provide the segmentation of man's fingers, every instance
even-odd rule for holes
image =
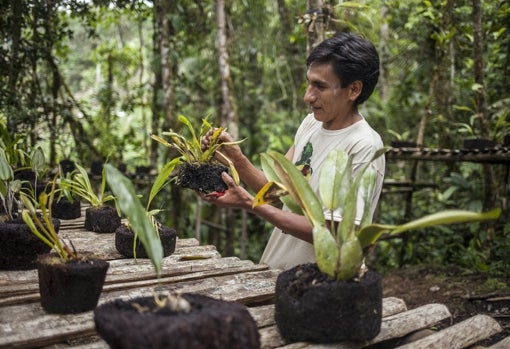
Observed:
[[[236,184],[232,177],[226,172],[222,172],[222,178],[225,183],[229,188],[237,186],[236,185]]]

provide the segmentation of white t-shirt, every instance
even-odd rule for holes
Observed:
[[[302,172],[310,174],[309,182],[314,191],[318,192],[319,168],[330,152],[335,149],[343,149],[349,155],[353,155],[353,173],[357,171],[361,165],[370,161],[376,151],[383,147],[383,143],[378,133],[374,131],[364,118],[350,126],[339,130],[327,130],[322,128],[322,122],[317,121],[311,113],[305,118],[296,132],[294,143],[295,149],[292,161],[299,166],[303,166]],[[313,245],[291,235],[283,233],[279,228],[274,228],[260,262],[266,264],[272,269],[289,269],[296,265],[315,261]],[[382,188],[385,169],[385,159],[382,155],[372,163],[377,173],[376,185],[372,199],[371,215],[373,216]],[[361,219],[363,203],[359,197],[357,211],[358,215],[357,220]],[[335,211],[334,216],[335,220],[341,220],[341,215]]]

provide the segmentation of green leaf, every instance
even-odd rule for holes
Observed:
[[[13,172],[12,168],[7,159],[4,150],[0,148],[0,180],[5,181],[9,180],[13,178]]]
[[[31,158],[32,170],[36,173],[40,173],[42,172],[46,164],[45,156],[43,150],[39,147],[37,147],[34,151]]]
[[[349,280],[353,278],[358,274],[364,258],[363,251],[360,243],[358,239],[353,238],[343,243],[340,249],[340,257],[339,264],[337,268],[335,278],[338,280]]]
[[[339,207],[343,207],[348,189],[350,185],[351,176],[346,176],[346,166],[350,166],[352,162],[344,151],[332,151],[327,156],[320,168],[319,187],[319,192],[323,203],[328,210],[333,211]],[[346,179],[349,183],[343,183]]]
[[[433,226],[442,225],[464,223],[476,221],[492,220],[499,218],[501,211],[500,207],[484,213],[480,213],[463,210],[448,210],[428,215],[423,217],[395,227],[390,233],[392,236],[406,231],[425,228]]]
[[[267,154],[263,153],[261,155],[261,166],[268,180],[274,182],[281,182],[280,178],[276,172],[274,168],[274,159]],[[296,203],[290,195],[286,195],[279,198],[283,203],[286,206],[293,212],[297,214],[303,215],[303,211],[300,206]]]
[[[428,215],[401,225],[390,225],[372,224],[361,228],[357,235],[363,249],[376,242],[383,234],[387,233],[391,235],[396,235],[406,231],[441,225],[465,223],[479,221],[498,219],[501,213],[501,208],[497,208],[484,213],[480,213],[463,210],[447,210]]]
[[[166,164],[163,167],[159,172],[154,182],[150,192],[148,202],[146,208],[149,209],[151,203],[154,198],[165,185],[169,183],[168,177],[170,176],[174,169],[177,164],[180,163],[180,158],[175,158]]]
[[[148,214],[136,193],[132,182],[113,166],[107,163],[105,166],[107,182],[117,199],[118,205],[120,209],[127,217],[133,231],[138,237],[142,243],[155,269],[158,279],[161,273],[163,253],[162,245],[157,232]]]
[[[334,238],[329,230],[324,226],[314,226],[313,231],[313,238],[315,255],[317,264],[320,270],[331,277],[335,277],[336,268],[339,254],[339,249]]]
[[[280,153],[270,152],[269,154],[275,161],[275,166],[276,172],[279,176],[283,185],[288,189],[290,194],[296,203],[301,206],[305,215],[313,226],[322,226],[325,224],[325,220],[321,202],[312,189],[306,178],[302,174],[293,163]]]

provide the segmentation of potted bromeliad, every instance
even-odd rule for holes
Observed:
[[[71,196],[80,198],[89,203],[90,207],[86,208],[85,213],[85,221],[84,226],[86,230],[99,233],[114,233],[117,228],[121,225],[121,217],[115,204],[114,206],[107,204],[111,201],[115,202],[115,197],[106,192],[106,177],[103,167],[100,188],[97,190],[95,189],[85,168],[75,163],[76,170],[69,176],[61,177],[59,185],[62,191],[67,191]]]
[[[19,200],[20,192],[25,191],[27,195],[33,196],[37,194],[31,183],[25,183],[20,179],[16,178],[15,171],[19,168],[15,165],[21,163],[23,168],[31,169],[35,174],[37,168],[42,167],[45,161],[43,152],[38,148],[30,155],[12,145],[12,140],[5,138],[9,135],[2,134],[0,153],[0,270],[23,270],[35,268],[37,255],[49,252],[51,248],[46,245],[34,236],[21,217],[22,204]],[[57,232],[58,230],[60,221],[56,220],[53,222]],[[23,157],[23,161],[19,160]]]
[[[240,181],[236,170],[231,161],[227,158],[223,156],[229,165],[228,167],[224,165],[213,157],[216,154],[221,156],[220,147],[236,144],[242,142],[219,142],[219,137],[226,128],[220,127],[214,128],[214,132],[211,138],[210,145],[206,150],[202,149],[201,140],[209,130],[213,129],[212,125],[205,119],[202,120],[202,124],[199,130],[195,130],[189,119],[180,114],[179,121],[185,125],[189,133],[189,137],[186,137],[179,133],[171,129],[167,132],[163,132],[161,136],[153,135],[151,137],[160,143],[169,148],[177,151],[178,155],[169,161],[165,166],[169,173],[176,169],[177,173],[172,178],[175,183],[181,187],[196,190],[207,195],[222,195],[227,188],[221,177],[222,172],[230,173],[236,182]],[[169,137],[168,141],[162,137]]]
[[[28,225],[34,236],[47,246],[49,250],[53,249],[54,252],[42,254],[37,257],[37,266],[39,282],[40,301],[44,310],[49,313],[69,314],[82,312],[91,310],[95,308],[102,290],[109,264],[105,261],[85,252],[77,253],[72,243],[68,244],[59,237],[51,209],[55,193],[55,181],[53,181],[49,193],[45,191],[39,195],[37,200],[21,192],[20,198],[24,207],[22,214],[23,221]]]
[[[141,296],[129,299],[118,299],[99,305],[94,312],[94,320],[97,332],[112,348],[176,348],[212,349],[219,348],[244,349],[261,348],[257,325],[245,306],[236,303],[219,300],[203,295],[188,293],[179,294],[159,289],[154,291],[153,295]],[[161,272],[163,252],[157,232],[144,206],[137,195],[131,181],[112,166],[106,165],[107,176],[110,187],[117,198],[120,209],[128,218],[134,230],[143,244],[158,276]]]
[[[457,210],[448,210],[429,215],[401,225],[374,224],[370,222],[369,203],[375,184],[375,171],[369,163],[352,176],[352,158],[343,151],[338,150],[330,153],[320,169],[319,192],[315,193],[304,176],[284,155],[273,152],[262,154],[262,167],[269,181],[257,194],[254,201],[254,206],[266,203],[278,197],[294,212],[304,214],[312,225],[316,263],[301,264],[278,275],[276,286],[275,320],[282,336],[290,341],[335,342],[344,340],[361,341],[371,339],[379,333],[382,319],[382,294],[381,277],[376,271],[368,270],[364,263],[366,255],[383,234],[395,235],[403,232],[437,225],[496,219],[500,213],[499,208],[485,213]],[[356,224],[356,201],[360,190],[364,199],[365,209],[360,223]],[[330,225],[324,213],[326,209],[332,212],[341,209],[343,221]],[[381,156],[386,149],[381,149],[376,156]]]
[[[156,216],[161,210],[156,209],[150,210],[151,204],[156,195],[168,184],[168,178],[170,174],[168,168],[163,168],[157,177],[154,181],[150,191],[145,209],[146,213],[155,229],[163,249],[163,258],[171,255],[175,250],[177,237],[177,233],[175,229],[166,226],[157,220]],[[128,258],[150,258],[146,250],[144,245],[137,234],[137,230],[133,229],[131,220],[128,215],[126,222],[120,225],[115,232],[115,246],[119,253]],[[132,194],[125,191],[118,190],[116,186],[118,198],[120,200],[130,200]],[[117,171],[110,174],[110,178],[118,176]],[[113,171],[110,167],[110,173]],[[111,179],[107,181],[110,183]]]

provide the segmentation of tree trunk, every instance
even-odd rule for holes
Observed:
[[[170,60],[170,44],[173,33],[173,28],[168,16],[171,14],[174,6],[174,2],[162,0],[154,0],[154,38],[153,42],[154,60],[154,72],[155,76],[152,113],[153,114],[152,123],[152,133],[159,133],[160,127],[166,130],[173,126],[174,103],[172,79],[173,77],[173,66]],[[150,159],[153,164],[157,162],[157,142],[152,142],[151,145]]]
[[[228,128],[230,134],[237,140],[239,134],[238,129],[237,115],[236,115],[234,99],[232,92],[232,82],[230,72],[230,68],[228,47],[229,37],[227,28],[225,0],[216,0],[216,7],[217,40],[216,46],[218,57],[219,70],[220,74],[221,94],[220,123]]]
[[[323,12],[323,0],[307,0],[307,13],[310,17],[307,23],[307,54],[317,45],[324,40],[325,36],[325,24]]]
[[[472,4],[473,34],[473,49],[474,71],[474,80],[480,87],[476,92],[476,110],[480,120],[479,124],[480,130],[481,137],[487,137],[489,133],[488,128],[488,114],[486,102],[486,93],[484,77],[484,68],[483,53],[484,41],[482,27],[482,17],[481,0],[473,0]],[[485,189],[483,201],[483,206],[484,210],[490,209],[497,205],[498,199],[499,186],[497,182],[493,167],[489,164],[483,164],[484,182]],[[493,233],[493,227],[488,231]]]
[[[229,54],[228,50],[229,36],[227,26],[226,13],[230,11],[226,8],[225,0],[216,0],[217,43],[216,44],[220,76],[221,92],[221,103],[219,119],[221,125],[225,125],[233,138],[237,139],[239,135],[237,116],[235,108],[234,97],[232,91],[232,82],[230,72]],[[231,209],[227,209],[226,216],[226,240],[225,251],[227,255],[231,255],[235,252],[233,248],[235,235],[235,221],[233,213]]]

